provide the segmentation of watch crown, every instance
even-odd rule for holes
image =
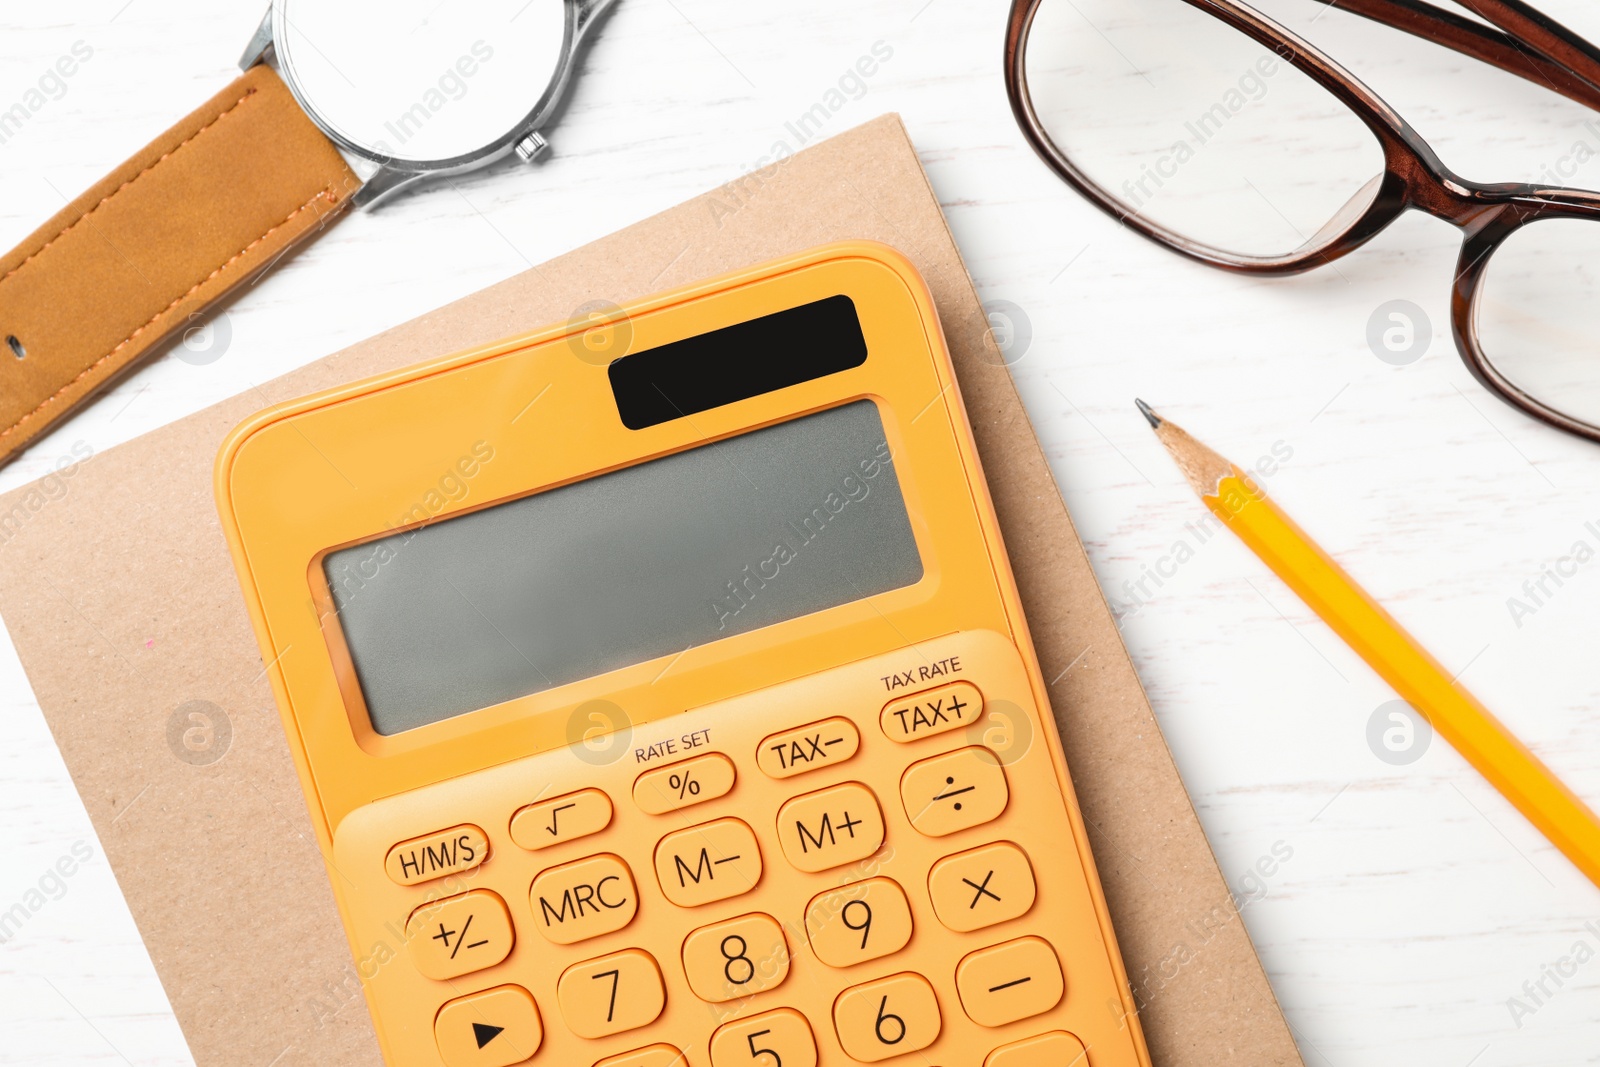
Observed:
[[[518,157],[525,163],[532,163],[550,147],[547,141],[538,131],[530,131],[515,145],[515,151]]]

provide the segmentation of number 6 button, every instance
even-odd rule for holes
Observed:
[[[818,1061],[814,1037],[803,1016],[792,1009],[784,1008],[721,1026],[713,1035],[710,1044],[711,1067],[816,1067]]]
[[[846,1053],[857,1061],[874,1062],[920,1050],[933,1043],[940,1033],[942,1020],[937,999],[931,985],[920,975],[904,973],[847,989],[834,1003],[834,1018],[837,1034]]]

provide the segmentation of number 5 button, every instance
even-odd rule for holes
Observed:
[[[834,1006],[835,1027],[842,1046],[848,1055],[861,1062],[874,1062],[920,1050],[933,1043],[941,1032],[942,1020],[937,999],[931,985],[920,975],[905,973],[850,988],[840,995]]]
[[[816,1067],[818,1061],[814,1037],[803,1016],[794,1010],[785,1008],[724,1025],[713,1034],[710,1044],[711,1067]]]

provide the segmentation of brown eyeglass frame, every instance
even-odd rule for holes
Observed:
[[[1375,197],[1367,207],[1331,223],[1302,250],[1280,257],[1254,257],[1228,253],[1189,239],[1131,211],[1078,170],[1045,131],[1028,92],[1025,64],[1028,35],[1043,0],[1013,0],[1005,44],[1005,81],[1012,109],[1029,143],[1058,176],[1107,213],[1145,237],[1194,260],[1241,274],[1286,275],[1314,269],[1352,253],[1408,210],[1416,209],[1450,222],[1465,233],[1451,298],[1452,332],[1463,361],[1482,384],[1510,405],[1557,428],[1600,443],[1600,429],[1546,405],[1504,377],[1482,350],[1475,324],[1476,299],[1489,257],[1513,233],[1532,222],[1553,218],[1578,218],[1600,222],[1600,192],[1518,183],[1484,185],[1465,180],[1446,167],[1426,141],[1380,97],[1336,62],[1273,20],[1236,0],[1182,0],[1270,48],[1338,98],[1374,132],[1385,154],[1385,171]],[[1520,0],[1460,0],[1462,5],[1494,26],[1486,26],[1419,0],[1342,0],[1339,8],[1428,40],[1515,74],[1600,112],[1600,49]]]

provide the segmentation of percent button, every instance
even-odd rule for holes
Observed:
[[[735,784],[736,772],[731,760],[720,754],[709,754],[671,766],[647,772],[636,780],[633,791],[635,801],[642,810],[651,815],[667,814],[722,797],[730,792]]]

